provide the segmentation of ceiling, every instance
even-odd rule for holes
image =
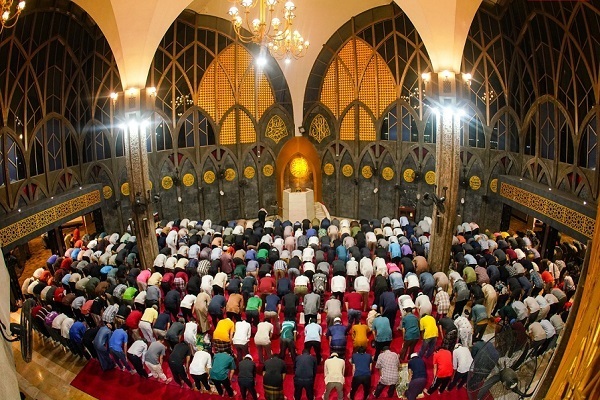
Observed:
[[[152,59],[160,41],[171,24],[186,7],[201,14],[211,15],[227,19],[227,12],[233,2],[221,0],[145,0],[141,2],[129,0],[73,0],[95,20],[107,39],[114,53],[124,88],[136,87],[140,88],[145,85]],[[483,0],[394,0],[407,15],[421,35],[435,71],[449,70],[459,72],[464,45],[473,17]],[[295,26],[311,44],[306,56],[289,64],[281,64],[289,86],[294,109],[295,125],[300,126],[303,117],[302,112],[305,86],[312,66],[323,46],[337,29],[353,17],[368,9],[391,3],[389,0],[297,0],[296,21]]]

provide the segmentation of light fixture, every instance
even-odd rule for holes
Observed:
[[[468,73],[463,73],[462,76],[464,82],[468,85],[470,85],[471,84],[472,74]]]
[[[15,5],[13,0],[0,0],[1,15],[0,20],[1,25],[0,28],[0,34],[4,28],[10,28],[14,27],[18,20],[19,16],[25,7],[25,1],[20,1]]]
[[[585,201],[583,201],[583,205],[587,205],[587,202]]]
[[[232,24],[238,38],[244,43],[254,43],[268,48],[272,56],[280,60],[293,58],[297,59],[304,56],[309,46],[309,42],[303,38],[301,34],[293,28],[296,6],[292,1],[286,1],[280,11],[278,5],[284,2],[279,0],[234,0],[234,5],[229,10]],[[251,15],[254,9],[258,10],[257,15]]]
[[[116,102],[118,98],[118,94],[115,92],[111,92],[110,95],[110,99],[112,100],[113,104],[116,103]]]
[[[148,87],[146,91],[148,95],[152,97],[156,96],[157,91],[156,88],[157,87]]]
[[[431,73],[427,72],[428,73],[423,73],[422,72],[421,77],[424,82],[429,82],[431,79]]]
[[[442,77],[446,80],[448,80],[451,76],[452,75],[450,71],[446,70],[445,70],[441,72]]]

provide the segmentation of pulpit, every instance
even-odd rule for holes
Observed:
[[[283,219],[291,221],[292,223],[306,219],[312,220],[315,216],[314,201],[314,191],[310,189],[305,189],[300,191],[296,191],[289,189],[285,189],[283,192]]]

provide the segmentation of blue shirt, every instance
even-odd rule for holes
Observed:
[[[344,261],[344,262],[348,261],[348,255],[347,250],[344,245],[340,245],[336,248],[336,252],[338,260]]]
[[[424,378],[426,379],[427,378],[427,374],[425,362],[419,357],[414,357],[416,358],[411,358],[408,363],[408,367],[412,372],[412,379]]]
[[[383,308],[384,313],[388,312],[397,311],[398,309],[398,303],[396,297],[394,293],[389,291],[388,291],[381,293],[379,300],[379,306]]]
[[[389,279],[390,285],[392,290],[403,289],[404,287],[404,283],[402,275],[400,272],[393,272],[389,275]]]
[[[309,323],[309,324],[305,326],[304,330],[305,336],[305,342],[310,341],[321,341],[321,338],[322,330],[321,326],[315,323]]]
[[[122,329],[116,329],[113,333],[109,340],[109,348],[114,351],[119,352],[123,352],[123,344],[126,344],[128,339],[127,333]]]
[[[236,370],[235,362],[232,356],[227,353],[223,352],[218,352],[214,357],[212,363],[212,367],[210,370],[210,377],[214,380],[219,380],[219,381],[227,379],[230,370]]]
[[[361,376],[370,376],[371,374],[370,364],[372,363],[372,356],[368,353],[353,353],[351,361],[355,366],[355,371],[354,376],[358,377]]]
[[[347,328],[341,324],[334,324],[328,328],[327,337],[331,337],[331,346],[342,346],[346,344],[346,338]]]
[[[271,294],[266,297],[265,301],[266,301],[265,307],[265,311],[272,311],[276,312],[280,300],[278,296],[274,294]]]
[[[76,343],[81,343],[84,334],[87,329],[85,325],[81,322],[77,320],[71,327],[69,331],[69,338],[75,342]]]
[[[400,243],[398,243],[393,242],[389,244],[388,249],[390,253],[392,259],[402,257],[401,248],[399,244]]]
[[[386,317],[378,316],[373,322],[373,329],[376,333],[375,340],[379,342],[384,342],[392,340],[392,332],[389,321]]]
[[[413,314],[408,314],[402,318],[402,326],[405,330],[404,336],[404,340],[415,340],[420,338],[420,331],[418,318]]]

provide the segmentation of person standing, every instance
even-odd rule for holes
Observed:
[[[390,350],[389,346],[384,346],[382,350],[383,350],[376,362],[376,367],[380,372],[380,378],[376,388],[373,394],[374,398],[378,398],[386,387],[388,388],[387,397],[392,397],[394,393],[396,385],[397,385],[399,376],[398,372],[399,366],[399,359],[398,355]]]
[[[359,387],[363,386],[363,399],[367,400],[370,394],[371,380],[371,372],[372,356],[366,352],[366,347],[360,345],[352,356],[351,361],[353,369],[353,374],[349,399],[353,399]]]
[[[468,376],[469,371],[473,361],[473,356],[472,358],[471,352],[468,347],[463,344],[457,344],[453,352],[453,360],[454,376],[451,382],[448,386],[447,390],[450,391],[457,387],[460,389],[466,384]]]
[[[321,343],[322,329],[320,325],[316,323],[315,319],[309,321],[309,324],[305,326],[304,331],[305,336],[304,349],[309,351],[314,348],[317,361],[317,364],[320,364],[321,360]]]
[[[145,363],[146,367],[150,370],[153,376],[167,384],[171,382],[172,378],[167,378],[162,369],[162,364],[163,358],[166,352],[166,348],[164,344],[164,340],[159,340],[151,343],[146,353],[145,359]]]
[[[438,329],[437,324],[435,320],[431,315],[426,314],[421,317],[420,322],[420,329],[423,335],[423,341],[419,352],[419,356],[428,358],[433,354],[438,336]]]
[[[143,364],[143,360],[146,354],[148,347],[144,340],[141,339],[136,341],[131,345],[127,351],[127,357],[128,359],[134,367],[137,373],[144,378],[149,378],[148,374],[144,368]]]
[[[438,321],[443,318],[448,314],[451,303],[449,294],[441,287],[439,285],[437,288],[437,292],[435,296],[434,304],[436,307],[436,318]]]
[[[263,385],[265,397],[266,400],[284,400],[283,389],[283,384],[286,374],[286,366],[284,361],[274,354],[271,358],[265,361],[263,372]]]
[[[168,361],[169,367],[176,382],[183,388],[183,382],[193,389],[195,388],[187,375],[187,371],[189,368],[191,353],[191,348],[189,344],[185,342],[180,342],[173,348]]]
[[[314,385],[317,369],[317,362],[315,357],[311,355],[309,349],[304,349],[301,355],[297,356],[294,362],[294,400],[301,400],[302,393],[303,389],[306,393],[307,400],[314,400]]]
[[[214,384],[219,395],[222,397],[224,388],[230,398],[236,395],[231,385],[231,379],[235,370],[235,362],[232,356],[226,352],[222,351],[215,354],[212,364],[212,367],[209,372],[210,377]]]
[[[397,328],[402,330],[403,334],[403,345],[400,354],[400,362],[404,361],[406,357],[414,352],[414,349],[420,338],[419,320],[416,315],[412,311],[412,309],[407,309],[409,310],[406,315],[402,318],[401,327]]]
[[[202,290],[197,296],[194,305],[194,310],[195,316],[199,326],[200,333],[206,333],[210,329],[210,325],[208,319],[208,306],[211,300],[211,296]]]
[[[197,389],[201,391],[201,393],[211,393],[211,388],[209,384],[208,378],[211,367],[212,367],[211,356],[209,353],[204,350],[200,350],[195,353],[191,363],[189,367],[189,372],[191,376],[195,383]]]
[[[139,323],[138,327],[144,338],[148,343],[152,343],[156,340],[153,334],[153,325],[158,317],[158,309],[157,305],[153,305],[149,308],[146,308]]]
[[[439,389],[440,394],[444,392],[452,377],[453,373],[453,356],[449,349],[440,348],[434,353],[433,362],[433,371],[434,379],[430,388],[424,390],[425,395],[429,395]]]
[[[372,329],[374,333],[375,343],[375,349],[374,361],[377,362],[379,355],[387,346],[388,350],[392,340],[392,332],[388,318],[385,317],[380,314],[374,319]]]
[[[256,333],[254,337],[254,342],[257,348],[259,359],[259,364],[264,364],[265,359],[269,359],[272,356],[271,339],[273,332],[273,325],[267,321],[259,322]]]
[[[409,377],[409,384],[407,389],[404,394],[407,400],[416,400],[421,394],[425,388],[427,383],[427,371],[425,363],[423,359],[416,353],[411,353],[410,359],[408,363]]]
[[[285,320],[282,324],[281,328],[280,339],[280,352],[279,357],[283,360],[285,360],[285,356],[286,350],[288,350],[292,359],[292,362],[295,363],[296,355],[296,347],[295,343],[297,336],[296,324],[294,320]]]
[[[240,388],[242,399],[246,399],[249,392],[254,400],[258,400],[258,397],[255,386],[256,376],[256,366],[251,355],[250,354],[246,354],[243,359],[243,360],[239,362],[238,371],[238,383]]]
[[[127,351],[128,336],[126,332],[119,327],[112,334],[109,340],[109,349],[110,353],[113,357],[118,367],[124,371],[127,370],[132,374],[135,373],[127,361],[126,355]]]
[[[324,377],[326,386],[326,390],[324,394],[323,400],[328,400],[332,390],[337,390],[337,400],[343,400],[343,389],[345,380],[344,376],[345,368],[345,360],[339,357],[338,353],[333,352],[330,357],[324,362]]]
[[[248,344],[249,340],[251,336],[251,326],[249,322],[245,320],[240,320],[235,323],[235,331],[234,335],[232,339],[233,346],[235,350],[237,355],[237,359],[238,363],[242,361],[244,356],[249,353]]]

